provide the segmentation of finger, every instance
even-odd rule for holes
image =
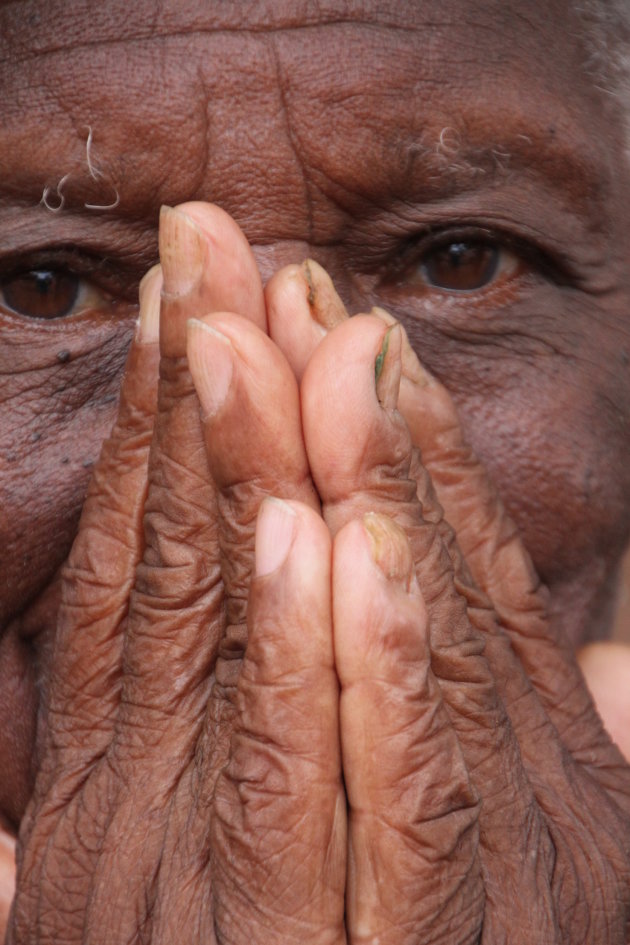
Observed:
[[[100,459],[96,464],[83,510],[77,536],[63,574],[62,599],[55,642],[47,724],[49,728],[49,756],[45,766],[49,766],[52,754],[60,753],[59,763],[63,768],[70,756],[78,769],[102,753],[110,740],[118,703],[122,653],[122,635],[135,568],[142,553],[142,513],[146,490],[147,468],[156,404],[158,359],[158,324],[161,275],[158,268],[151,270],[140,285],[140,322],[130,350],[122,386],[119,413],[110,438],[104,443]]]
[[[195,319],[189,323],[189,360],[202,409],[205,443],[211,476],[219,495],[219,543],[222,551],[227,627],[216,675],[217,684],[227,691],[233,690],[239,671],[238,659],[243,653],[246,637],[246,610],[253,561],[255,521],[261,501],[267,495],[299,500],[318,510],[319,503],[311,481],[302,435],[298,388],[294,376],[279,349],[257,327],[235,315],[219,314],[201,321]]]
[[[487,474],[465,442],[454,405],[446,390],[422,368],[409,347],[404,379],[400,390],[399,407],[409,426],[414,444],[419,448],[445,516],[457,535],[457,542],[478,585],[488,595],[518,658],[563,741],[576,760],[589,764],[596,763],[603,770],[620,767],[621,757],[604,731],[578,668],[572,647],[551,630],[548,617],[548,597],[537,576],[521,539]]]
[[[173,800],[182,784],[188,784],[208,706],[219,644],[225,629],[224,600],[216,491],[208,468],[197,397],[186,357],[186,325],[189,318],[223,303],[261,322],[264,311],[262,288],[255,263],[241,231],[217,208],[195,203],[177,209],[163,208],[160,217],[159,245],[163,279],[160,318],[160,372],[157,413],[148,470],[148,491],[144,508],[144,552],[137,566],[125,635],[121,700],[107,766],[115,773],[118,794],[92,882],[91,912],[98,916],[113,898],[121,904],[112,920],[111,935],[124,941],[141,922],[149,929],[155,917],[146,911],[142,882],[143,871],[159,861],[167,839],[161,810],[166,797]],[[137,886],[115,867],[128,851],[135,851]],[[233,270],[234,260],[243,268],[238,277]]]
[[[375,510],[393,518],[409,536],[417,577],[428,608],[431,631],[432,665],[470,772],[483,801],[480,823],[482,847],[490,855],[500,851],[505,863],[499,882],[494,877],[488,915],[496,928],[509,928],[514,913],[506,914],[505,902],[513,903],[513,896],[505,891],[518,884],[525,868],[540,896],[547,895],[547,914],[553,930],[553,912],[544,873],[553,851],[520,757],[519,745],[483,651],[487,635],[494,629],[485,598],[453,573],[453,565],[441,529],[441,515],[431,499],[427,478],[412,447],[409,431],[395,407],[399,397],[398,383],[402,368],[403,339],[399,328],[391,332],[375,317],[357,316],[334,330],[318,347],[309,363],[302,385],[303,420],[310,467],[323,503],[324,516],[335,534],[347,521]],[[533,920],[525,908],[518,921],[527,929]],[[477,628],[470,623],[468,606],[477,619]],[[419,502],[417,476],[424,491]],[[511,811],[508,826],[505,811]]]
[[[413,521],[416,514],[415,484],[409,479],[410,439],[402,418],[387,405],[389,423],[384,424],[381,415],[383,410],[375,382],[376,364],[383,364],[383,351],[389,350],[394,373],[399,365],[400,331],[395,328],[391,334],[379,320],[368,316],[357,316],[340,325],[322,341],[312,356],[304,376],[301,389],[304,435],[314,482],[323,502],[324,513],[334,534],[342,523],[371,510],[375,499],[390,506],[394,517]],[[387,397],[389,392],[382,388],[381,397]],[[397,382],[388,374],[383,380]]]
[[[576,869],[575,853],[567,855],[564,839],[574,831],[577,822],[589,837],[596,835],[601,820],[616,825],[607,837],[599,836],[598,845],[604,857],[577,867],[586,879],[586,899],[607,885],[605,858],[621,862],[624,857],[624,810],[628,805],[627,771],[615,748],[598,758],[597,783],[579,769],[562,742],[511,642],[498,624],[485,596],[478,592],[451,527],[445,523],[430,480],[416,453],[412,469],[425,515],[431,516],[453,563],[455,588],[466,604],[469,619],[485,643],[485,651],[497,692],[508,711],[508,724],[496,728],[511,739],[500,746],[494,759],[474,770],[473,777],[485,801],[480,826],[482,849],[482,867],[486,877],[488,927],[501,939],[511,927],[530,930],[525,937],[554,943],[563,935],[572,941],[580,924],[579,917],[571,927],[563,927],[573,901],[565,883],[549,883],[549,876],[571,873]],[[544,903],[545,928],[521,900],[519,918],[515,917],[512,906],[507,916],[504,903],[515,900],[509,891],[519,881],[515,852],[518,860],[527,865],[529,885],[537,890],[538,901]],[[451,630],[438,641],[432,639],[433,664],[452,718],[456,719],[448,692],[452,675],[454,639]],[[496,798],[492,772],[497,773],[507,760],[514,790],[499,793],[509,801],[510,820],[501,827],[500,808],[495,807]],[[418,364],[407,375],[415,380],[400,387],[398,405],[417,401],[416,387],[427,396],[430,385]],[[498,884],[491,858],[501,851],[502,869]],[[543,620],[538,627],[541,637],[554,644]],[[538,660],[545,659],[545,648],[539,647]],[[462,742],[461,726],[454,722]],[[604,932],[594,932],[597,941]],[[511,576],[509,572],[503,576],[507,583]],[[524,761],[521,768],[518,749]],[[413,357],[410,347],[406,355]]]
[[[9,919],[10,910],[15,890],[15,839],[4,830],[0,830],[0,941],[4,941]]]
[[[186,325],[189,318],[223,304],[264,325],[264,301],[257,266],[243,233],[225,212],[212,205],[193,203],[174,209],[163,207],[160,219],[160,254],[163,276],[160,334],[161,357],[158,409],[149,473],[149,487],[144,518],[146,549],[138,569],[125,650],[125,675],[116,745],[133,758],[138,752],[145,755],[150,746],[146,728],[153,732],[163,766],[170,768],[170,781],[177,778],[178,765],[170,765],[171,751],[176,752],[180,766],[191,756],[205,710],[218,643],[225,627],[216,495],[205,455],[198,400],[186,358]]]
[[[192,754],[205,709],[210,684],[209,677],[223,625],[220,555],[217,542],[216,497],[207,466],[197,399],[186,359],[186,321],[201,308],[211,307],[216,294],[224,297],[230,288],[213,267],[206,235],[195,220],[181,209],[163,208],[160,217],[160,254],[163,277],[160,319],[160,372],[157,413],[148,473],[149,483],[143,519],[145,545],[142,559],[138,565],[125,642],[121,710],[118,717],[114,754],[123,766],[136,766],[141,758],[151,768],[155,753],[169,774],[166,783],[173,783]],[[237,286],[232,301],[236,307],[246,300]],[[234,236],[235,254],[242,237],[239,230]],[[173,753],[179,763],[171,764]]]
[[[82,513],[79,530],[62,577],[62,598],[55,641],[48,704],[41,717],[46,728],[43,755],[30,804],[21,825],[22,847],[18,860],[19,876],[18,889],[38,891],[43,888],[42,871],[55,862],[60,870],[67,868],[65,848],[54,843],[64,829],[64,819],[59,813],[81,787],[85,786],[85,806],[77,812],[76,827],[82,845],[76,861],[77,892],[90,875],[94,852],[104,832],[109,798],[98,794],[90,777],[111,743],[119,704],[123,640],[135,567],[142,554],[142,512],[146,492],[147,468],[156,404],[158,361],[158,327],[161,275],[158,268],[150,271],[141,284],[139,326],[128,357],[116,423],[96,465]],[[22,941],[28,927],[28,891],[16,908],[13,921],[14,941]],[[49,927],[66,920],[71,909],[66,902],[52,910]],[[51,848],[48,857],[41,856],[44,848]]]
[[[426,611],[414,576],[411,550],[403,532],[382,516],[371,514],[344,527],[335,538],[333,562],[333,618],[336,665],[341,687],[340,720],[343,771],[349,807],[349,867],[347,897],[348,938],[350,942],[411,943],[428,940],[475,941],[483,922],[484,898],[477,852],[478,802],[458,743],[431,672]]]
[[[137,670],[142,672],[138,701],[130,727],[151,762],[149,776],[157,781],[157,794],[173,793],[167,835],[152,839],[164,864],[157,882],[161,906],[149,921],[167,934],[172,895],[209,896],[204,879],[207,856],[208,813],[212,805],[216,777],[226,762],[235,715],[236,687],[247,640],[247,606],[253,563],[255,522],[260,502],[268,494],[303,500],[318,508],[309,473],[302,439],[297,385],[288,364],[266,335],[249,321],[230,314],[217,314],[202,321],[189,320],[189,362],[202,410],[205,449],[197,450],[207,464],[207,477],[217,498],[215,511],[199,508],[192,495],[185,514],[199,516],[193,536],[198,545],[204,528],[213,527],[213,539],[194,572],[203,580],[219,569],[221,598],[215,613],[196,611],[187,595],[169,636],[164,634],[164,620],[174,615],[155,613],[146,633],[147,647]],[[198,701],[179,704],[185,681],[197,677]],[[129,775],[137,784],[139,767],[135,750]],[[177,798],[181,795],[185,811],[180,814]],[[192,840],[182,844],[182,832]],[[198,715],[188,712],[196,703]],[[171,491],[182,487],[173,481]],[[159,611],[160,597],[152,607]],[[150,846],[145,836],[142,849]]]
[[[265,298],[267,307],[269,335],[282,351],[300,383],[311,354],[328,331],[348,317],[346,310],[328,275],[322,267],[312,260],[307,260],[301,264],[285,267],[273,276],[265,288]]]
[[[197,397],[185,354],[186,321],[222,298],[232,310],[240,311],[249,302],[241,279],[229,283],[230,270],[215,271],[208,256],[205,235],[185,211],[164,209],[160,220],[160,249],[164,279],[161,316],[161,356],[158,413],[149,469],[149,486],[144,519],[146,551],[138,567],[126,638],[121,705],[110,762],[124,787],[107,834],[94,883],[93,907],[98,915],[102,897],[118,892],[124,904],[116,915],[117,937],[124,938],[145,909],[141,888],[116,889],[119,879],[114,866],[121,854],[120,837],[125,836],[125,849],[142,849],[141,860],[151,866],[171,844],[175,813],[166,830],[146,831],[146,823],[155,821],[154,808],[168,796],[177,812],[177,797],[192,786],[195,799],[189,814],[191,823],[205,814],[232,720],[223,718],[225,701],[214,695],[225,688],[221,666],[229,674],[238,665],[234,658],[234,639],[240,657],[245,641],[244,625],[232,623],[231,549],[226,554],[220,497],[209,468]],[[195,869],[203,852],[205,831],[200,831],[184,869]],[[241,329],[271,344],[265,335],[247,319],[240,318]],[[255,462],[255,456],[246,439],[239,439],[236,452]],[[250,574],[238,571],[241,607]],[[243,418],[236,408],[229,419],[237,429]],[[153,914],[144,916],[148,929],[157,920]],[[235,549],[241,563],[249,549]],[[275,414],[279,411],[279,401],[272,403]]]
[[[261,506],[256,541],[256,571],[248,617],[249,639],[238,686],[237,717],[228,763],[216,784],[210,867],[213,878],[214,922],[220,942],[343,943],[346,830],[338,735],[338,685],[334,667],[330,594],[330,537],[320,517],[306,506],[269,499]]]
[[[160,341],[163,354],[169,357],[184,357],[186,353],[186,323],[188,319],[223,310],[232,311],[248,318],[262,330],[266,330],[266,312],[262,285],[256,262],[246,237],[233,219],[217,205],[200,202],[188,202],[176,208],[163,207],[160,216],[160,259],[165,275],[164,300],[165,316],[161,323]]]

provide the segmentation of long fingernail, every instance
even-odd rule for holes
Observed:
[[[400,327],[396,324],[386,332],[382,342],[381,350],[375,361],[375,382],[377,398],[384,409],[393,409],[397,406],[401,375],[401,334]]]
[[[202,231],[190,216],[180,210],[164,206],[160,210],[159,243],[159,251],[163,274],[163,294],[170,298],[178,298],[190,294],[201,280],[205,258],[207,242]]]
[[[333,328],[348,317],[344,304],[335,289],[332,280],[323,267],[313,260],[307,259],[302,264],[301,269],[306,282],[307,292],[307,300],[311,316],[314,322],[326,332]]]
[[[234,349],[228,337],[207,323],[197,319],[191,319],[187,321],[188,340],[187,353],[189,367],[205,418],[209,418],[218,412],[225,401],[231,385],[234,366]]]
[[[401,351],[402,375],[408,380],[420,387],[429,386],[433,380],[431,376],[422,365],[409,341],[407,334],[401,326],[402,343]],[[373,307],[370,312],[388,325],[392,327],[398,323],[394,316],[385,310],[379,307]]]
[[[405,532],[389,517],[370,511],[363,516],[363,524],[368,537],[372,559],[388,580],[400,584],[409,590],[413,575],[413,562],[410,545]]]
[[[282,565],[286,559],[295,535],[296,523],[297,518],[294,509],[287,503],[274,497],[269,497],[264,500],[260,508],[257,521],[255,551],[255,574],[260,577],[270,574]]]
[[[159,338],[160,298],[162,283],[162,275],[161,266],[158,264],[150,269],[141,280],[139,287],[139,314],[136,331],[136,340],[142,344],[158,343]]]

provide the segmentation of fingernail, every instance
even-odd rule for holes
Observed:
[[[429,386],[432,382],[432,377],[421,364],[414,350],[409,341],[407,334],[401,327],[402,343],[401,351],[402,375],[413,383],[420,387]],[[387,311],[379,307],[373,307],[370,312],[391,327],[398,324],[397,320]]]
[[[234,365],[234,349],[229,338],[206,322],[196,319],[189,319],[187,323],[188,340],[187,353],[189,367],[201,405],[204,416],[208,418],[216,414],[225,401],[231,384]]]
[[[381,350],[375,361],[375,382],[377,398],[384,409],[393,409],[397,406],[401,375],[401,330],[397,324],[388,329],[383,339]]]
[[[344,304],[335,289],[332,280],[323,267],[313,260],[307,259],[302,264],[301,268],[307,287],[307,300],[311,316],[315,324],[322,329],[322,333],[326,333],[348,317]]]
[[[291,506],[282,500],[270,496],[264,500],[260,508],[257,521],[255,551],[255,575],[261,577],[271,573],[280,567],[286,559],[294,538],[296,525],[296,514]]]
[[[413,562],[410,545],[405,532],[390,518],[378,513],[370,512],[363,515],[363,524],[368,537],[372,559],[387,579],[404,586],[407,591],[410,587],[413,575]]]
[[[207,242],[203,233],[191,217],[184,212],[164,205],[160,212],[159,237],[159,251],[163,274],[163,293],[170,298],[178,298],[189,294],[201,281]]]
[[[159,339],[160,299],[162,284],[162,275],[161,266],[158,264],[150,269],[141,280],[139,287],[139,315],[136,330],[136,340],[142,344],[148,344],[157,343]]]

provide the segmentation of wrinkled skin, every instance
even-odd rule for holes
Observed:
[[[204,14],[115,6],[50,14],[45,3],[0,7],[3,101],[0,223],[5,273],[44,265],[82,270],[99,290],[81,310],[47,323],[2,309],[2,685],[1,802],[7,827],[21,822],[19,882],[9,941],[468,941],[623,942],[628,905],[628,770],[599,724],[572,657],[575,644],[604,634],[629,516],[628,241],[622,210],[630,194],[619,115],[581,70],[584,57],[564,5],[487,4],[472,17],[468,3],[330,6],[304,29],[293,6],[260,5],[231,24],[231,4]],[[420,264],[436,231],[467,240],[489,232],[510,248],[492,285],[465,294],[427,286]],[[92,464],[113,421],[139,276],[157,258],[157,208],[185,198],[213,199],[242,226],[212,207],[187,206],[199,229],[165,213],[160,234],[161,271],[145,281],[141,338],[132,346],[116,424],[93,477],[71,553]],[[384,307],[399,319],[432,379],[424,375],[399,328],[391,332],[375,387],[375,366],[388,326],[385,314],[347,321],[343,304],[318,268],[280,270],[264,292],[248,240],[264,280],[284,264],[310,255],[325,265],[350,313]],[[70,173],[58,214],[40,204],[43,189]],[[210,378],[232,376],[224,406],[212,412]],[[295,504],[262,507],[253,583],[255,516],[266,494]],[[89,125],[99,172],[90,180],[85,148]],[[275,516],[293,523],[286,560]],[[226,341],[186,321],[201,316],[230,340]],[[159,353],[156,316],[160,277],[163,283]],[[196,284],[187,279],[197,252]]]

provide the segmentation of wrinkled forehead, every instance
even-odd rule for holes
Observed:
[[[536,151],[539,136],[555,138],[554,148],[572,141],[597,114],[591,86],[582,73],[584,54],[567,0],[418,0],[414,2],[248,2],[88,0],[72,3],[30,0],[0,5],[1,160],[20,195],[81,168],[86,176],[105,166],[113,188],[99,200],[120,199],[122,212],[139,213],[138,194],[153,205],[204,196],[237,213],[245,197],[253,208],[257,199],[272,200],[292,189],[301,194],[307,174],[317,190],[319,176],[329,183],[345,171],[339,187],[348,193],[365,186],[376,193],[407,173],[422,173],[429,188],[435,161],[465,169],[508,155],[515,140]],[[131,179],[135,196],[133,209],[124,202]]]

